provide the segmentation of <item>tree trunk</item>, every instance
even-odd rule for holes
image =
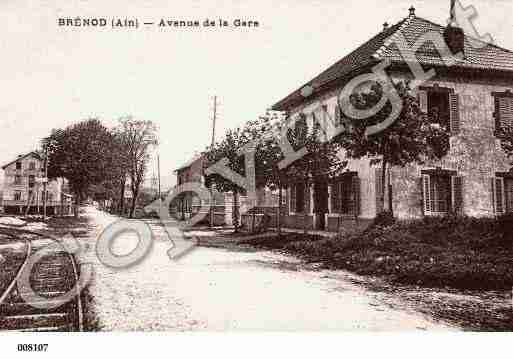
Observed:
[[[79,214],[79,208],[81,201],[81,193],[79,192],[78,191],[75,195],[74,212],[74,217],[77,218],[78,218]]]
[[[126,179],[125,179],[121,181],[120,190],[119,210],[119,214],[122,215],[124,214],[125,208],[125,204],[124,199],[125,193]]]
[[[235,234],[239,232],[239,196],[238,191],[234,191],[234,201],[233,218],[233,222],[235,230]]]
[[[278,236],[280,239],[281,235],[281,211],[283,194],[282,193],[282,187],[280,182],[279,187],[279,200],[277,212],[277,230]]]
[[[387,205],[386,201],[385,200],[386,178],[386,174],[387,162],[384,158],[382,161],[381,186],[382,190],[380,196],[381,196],[380,200],[383,206],[383,211],[386,211]]]
[[[132,196],[133,194],[132,201],[129,216],[130,219],[132,219],[134,215],[137,202],[137,198],[139,193],[138,187],[136,187],[135,191],[133,188],[132,193],[133,191]]]
[[[392,217],[394,212],[393,209],[393,201],[392,183],[391,172],[391,168],[389,168],[388,175],[389,173],[388,180],[388,201],[389,211]]]
[[[308,233],[307,226],[307,214],[308,214],[306,206],[306,199],[305,197],[304,202],[305,205],[303,210],[304,214],[303,218],[305,219],[303,221],[304,225],[304,234],[306,234]],[[308,196],[310,195],[309,193],[308,186],[308,182],[306,179],[304,184],[305,188],[305,193],[306,191]]]

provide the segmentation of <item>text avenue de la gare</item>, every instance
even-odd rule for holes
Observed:
[[[252,19],[239,19],[227,20],[222,18],[214,19],[207,18],[203,20],[193,19],[183,19],[161,18],[156,21],[146,20],[142,21],[138,18],[107,18],[101,17],[95,18],[71,17],[69,18],[58,18],[58,26],[63,27],[114,27],[112,28],[121,27],[137,28],[141,26],[157,26],[163,28],[189,28],[212,27],[226,27],[249,28],[255,28],[260,26],[260,22]]]

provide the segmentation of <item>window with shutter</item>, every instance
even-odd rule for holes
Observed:
[[[438,171],[427,171],[422,176],[422,185],[423,207],[425,215],[433,215],[437,216],[446,215],[452,209],[456,209],[461,210],[463,204],[462,183],[463,183],[460,177],[450,175],[451,171],[442,170]]]
[[[495,123],[496,135],[500,134],[504,132],[508,132],[513,131],[513,93],[508,90],[504,92],[493,92],[491,96],[494,96],[495,106],[495,113],[494,111]]]
[[[501,128],[504,129],[513,130],[513,97],[501,97],[499,100],[500,123]]]
[[[428,114],[432,123],[439,124],[443,129],[450,130],[450,112],[449,93],[445,92],[433,91],[428,91]]]
[[[504,179],[504,189],[505,205],[505,209],[507,213],[512,213],[513,211],[513,178],[506,178],[508,179]]]
[[[296,212],[296,186],[291,186],[289,190],[290,194],[290,204],[289,211],[293,213]]]
[[[432,86],[420,87],[418,93],[421,109],[428,114],[429,119],[432,124],[437,124],[447,135],[443,140],[447,149],[450,147],[450,134],[452,134],[453,126],[459,130],[459,101],[458,96],[454,94],[454,88],[442,87],[435,84]],[[451,98],[453,102],[451,104]]]
[[[420,108],[422,112],[427,113],[428,111],[428,106],[427,101],[428,103],[427,96],[427,91],[423,90],[419,90],[417,93],[417,96],[419,103]]]
[[[424,210],[424,214],[429,214],[431,211],[431,202],[430,193],[431,195],[430,188],[430,176],[428,175],[423,175],[422,177],[423,183],[423,187],[422,185],[423,190]]]
[[[334,181],[331,186],[331,204],[332,212],[344,215],[351,215],[355,213],[355,208],[357,213],[359,213],[359,180],[356,172],[351,172],[343,175],[335,180]],[[357,183],[354,181],[358,180]]]
[[[351,183],[352,201],[352,211],[351,213],[357,217],[360,213],[360,180],[357,176],[353,176],[352,179]]]
[[[452,208],[453,212],[457,214],[461,214],[463,210],[463,177],[453,176],[451,177],[452,195]]]
[[[450,127],[451,135],[455,135],[459,133],[460,131],[460,124],[459,95],[451,93],[450,95],[449,93],[450,111]]]
[[[503,178],[500,178],[496,177],[491,179],[492,187],[492,193],[494,213],[497,215],[501,215],[505,213],[504,198],[504,183]]]
[[[310,195],[309,186],[307,186],[303,185],[302,190],[303,188],[303,198],[304,202],[302,207],[299,207],[301,210],[297,212],[310,213]]]

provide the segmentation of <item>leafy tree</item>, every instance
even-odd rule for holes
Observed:
[[[97,119],[89,119],[70,126],[64,129],[54,129],[49,136],[42,140],[44,146],[48,152],[48,176],[50,179],[61,178],[66,178],[69,182],[70,188],[75,197],[75,216],[78,216],[78,207],[83,199],[87,196],[90,186],[101,183],[107,175],[109,171],[109,155],[107,149],[112,140],[112,136],[108,129]]]
[[[402,81],[394,85],[402,103],[402,108],[398,117],[391,125],[381,132],[369,136],[365,134],[367,127],[385,122],[391,111],[391,103],[387,104],[375,115],[363,120],[356,120],[341,114],[347,130],[335,139],[346,151],[347,156],[351,158],[358,158],[367,157],[371,158],[371,164],[381,163],[381,174],[382,188],[385,189],[387,166],[398,166],[403,167],[413,162],[422,163],[429,159],[440,159],[448,152],[449,144],[448,129],[434,123],[427,114],[422,111],[416,98],[407,84]],[[369,91],[363,91],[352,95],[350,101],[356,109],[370,109],[379,102],[383,94],[382,87],[378,84],[373,84]],[[383,208],[387,208],[383,189],[380,200],[383,204]],[[391,202],[391,194],[389,190],[389,202]]]
[[[227,159],[226,165],[233,171],[243,176],[245,172],[244,158],[240,155],[239,150],[248,143],[248,139],[244,134],[240,127],[234,130],[228,130],[224,137],[221,141],[217,142],[205,152],[204,168],[206,169],[214,165],[223,159]],[[232,192],[234,197],[234,212],[233,216],[234,220],[235,231],[238,231],[239,223],[238,224],[239,214],[239,194],[244,193],[245,189],[226,177],[217,173],[214,173],[205,175],[205,183],[208,188],[212,188],[214,184],[217,191],[224,192]]]
[[[130,164],[129,149],[122,132],[122,128],[118,127],[113,130],[113,139],[109,147],[109,166],[110,170],[109,175],[104,181],[104,185],[109,191],[116,204],[115,208],[120,215],[125,214],[125,194],[127,179],[129,176]]]
[[[291,186],[301,180],[307,189],[310,184],[323,182],[338,175],[347,166],[347,161],[342,161],[339,156],[340,146],[338,142],[329,141],[324,132],[319,121],[314,118],[313,124],[313,128],[309,131],[305,115],[301,115],[299,120],[297,120],[293,129],[289,129],[287,133],[288,139],[295,151],[305,148],[307,153],[295,161],[284,169],[279,171],[278,175],[281,185]],[[305,226],[303,230],[307,231],[306,222],[307,212],[305,208],[304,214],[305,218],[304,222]]]

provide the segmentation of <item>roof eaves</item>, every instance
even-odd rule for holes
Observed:
[[[29,156],[32,155],[33,155],[39,159],[41,160],[41,158],[39,154],[35,151],[32,151],[28,153],[19,157],[12,161],[6,164],[1,167],[2,170],[5,170],[5,168],[18,161],[24,159]]]

